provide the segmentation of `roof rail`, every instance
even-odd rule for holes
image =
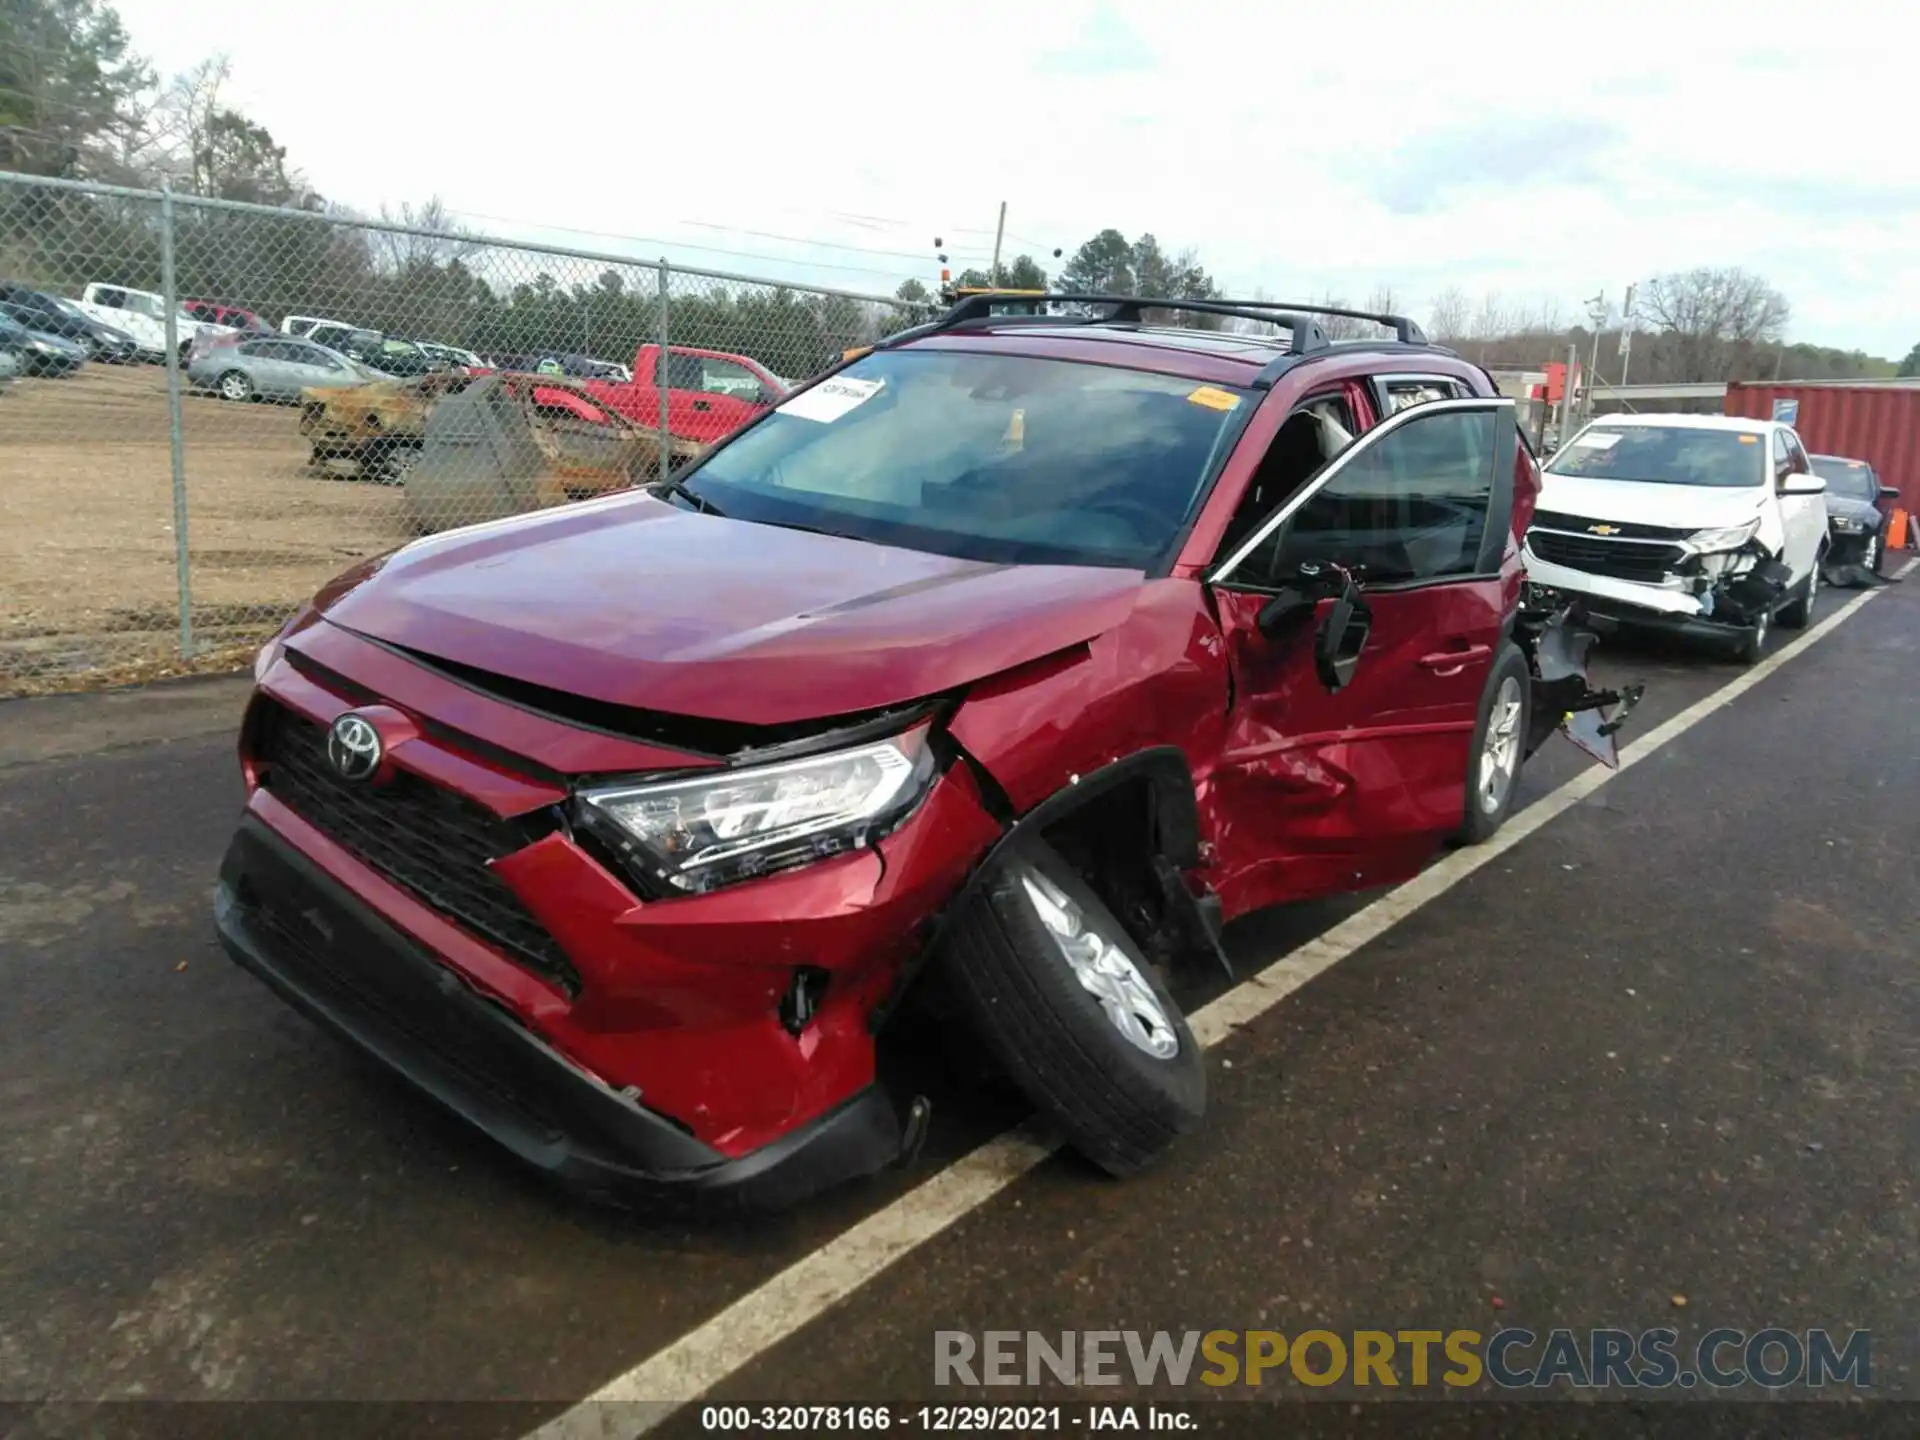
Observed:
[[[1297,355],[1327,348],[1331,342],[1324,329],[1311,316],[1337,316],[1365,320],[1393,330],[1400,344],[1427,345],[1427,336],[1413,320],[1403,316],[1324,305],[1258,300],[1222,300],[1078,293],[1035,295],[1030,291],[985,291],[966,295],[932,325],[935,330],[946,329],[973,320],[990,318],[994,304],[1023,301],[1031,303],[1113,306],[1113,311],[1100,323],[1140,323],[1146,310],[1165,310],[1232,316],[1289,329],[1295,338],[1291,349]]]

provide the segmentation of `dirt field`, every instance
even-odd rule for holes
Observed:
[[[0,695],[88,686],[225,663],[273,631],[298,602],[352,561],[408,539],[398,488],[333,477],[310,468],[295,406],[233,403],[189,393],[183,406],[194,657],[184,664],[180,646],[165,371],[155,366],[90,366],[72,379],[22,379],[0,391]]]

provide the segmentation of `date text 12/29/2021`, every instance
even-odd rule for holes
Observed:
[[[953,1433],[1024,1434],[1081,1431],[1184,1431],[1199,1428],[1196,1416],[1177,1409],[1122,1404],[1078,1406],[935,1405],[931,1406],[826,1405],[706,1406],[701,1411],[701,1429],[707,1432],[870,1433],[935,1434]]]

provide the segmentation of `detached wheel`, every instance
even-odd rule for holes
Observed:
[[[946,958],[955,990],[1000,1065],[1079,1153],[1114,1176],[1130,1175],[1146,1168],[1205,1115],[1205,1059],[1183,1016],[1140,949],[1086,882],[1051,847],[1033,840],[1000,859],[991,878],[958,918]]]
[[[254,393],[254,388],[250,378],[240,371],[235,370],[224,373],[218,381],[218,389],[223,398],[229,401],[240,403],[252,400]]]
[[[1882,575],[1883,548],[1881,533],[1875,533],[1868,538],[1862,561],[1863,568],[1875,575]]]
[[[1524,655],[1510,642],[1503,647],[1490,674],[1483,696],[1472,744],[1464,821],[1455,839],[1462,844],[1481,844],[1499,831],[1513,807],[1530,719],[1530,672]]]

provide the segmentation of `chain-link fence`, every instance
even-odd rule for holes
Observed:
[[[94,686],[238,664],[325,580],[355,562],[427,533],[648,483],[693,457],[846,352],[921,318],[895,300],[589,252],[0,172],[0,695]]]

